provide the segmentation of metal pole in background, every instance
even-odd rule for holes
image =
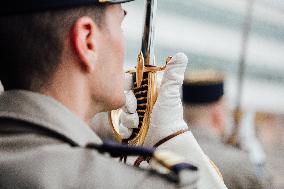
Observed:
[[[243,86],[245,73],[247,56],[248,48],[248,44],[252,25],[253,15],[253,9],[255,1],[256,0],[247,0],[247,5],[246,14],[243,26],[241,42],[241,46],[239,59],[238,66],[239,64],[237,79],[237,87],[236,106],[234,120],[234,126],[232,134],[228,139],[228,143],[237,146],[237,138],[241,117],[241,107],[243,91]]]

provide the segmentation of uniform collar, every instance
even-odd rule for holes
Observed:
[[[76,144],[80,146],[85,146],[89,143],[102,143],[101,139],[91,130],[89,126],[64,106],[57,101],[51,97],[47,96],[41,94],[28,91],[20,90],[14,90],[12,91],[6,91],[0,95],[0,118],[10,118],[20,120],[27,122],[32,123],[39,127],[43,127],[47,129],[51,130],[64,136],[71,140]]]

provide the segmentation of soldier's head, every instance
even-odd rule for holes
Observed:
[[[70,1],[62,0],[29,0],[25,1],[17,0],[13,0],[0,7],[0,60],[1,64],[0,73],[1,80],[6,90],[20,89],[46,93],[50,93],[49,89],[54,88],[71,93],[75,92],[79,95],[83,93],[89,93],[91,97],[91,101],[95,101],[99,110],[112,109],[119,107],[124,103],[123,83],[124,77],[123,71],[124,49],[123,35],[120,27],[126,13],[120,4],[132,0],[74,0]],[[77,91],[68,88],[73,84],[77,86]]]
[[[221,134],[223,133],[226,116],[226,107],[223,95],[224,93],[224,77],[221,73],[211,70],[202,71],[190,72],[186,74],[185,79],[183,86],[183,93],[184,115],[185,119],[191,127],[212,127],[216,129]]]

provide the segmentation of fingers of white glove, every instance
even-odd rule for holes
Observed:
[[[132,129],[129,129],[124,126],[125,125],[120,124],[119,127],[119,132],[120,136],[124,139],[126,139],[130,137],[133,131]]]
[[[125,73],[125,77],[124,88],[125,91],[130,91],[132,89],[133,85],[133,75],[129,73]]]
[[[177,102],[178,99],[180,102],[180,89],[183,82],[184,77],[184,73],[186,69],[188,60],[185,54],[183,53],[177,53],[171,60],[168,64],[165,72],[163,77],[159,92],[158,100],[156,101],[165,101],[170,105],[175,105]]]
[[[139,122],[139,117],[136,111],[134,114],[130,114],[125,112],[122,112],[120,116],[120,123],[125,127],[129,129],[138,128]]]
[[[188,60],[187,56],[183,53],[177,53],[169,62],[167,65],[167,68],[164,74],[163,80],[164,79],[172,80],[178,82],[182,82],[184,78],[184,73],[187,66]]]
[[[123,108],[123,111],[131,114],[135,113],[137,108],[137,100],[133,92],[134,91],[129,90],[131,91],[125,92],[125,100],[126,98],[125,104]]]
[[[157,75],[157,90],[159,91],[161,84],[163,78],[164,72],[158,72]]]

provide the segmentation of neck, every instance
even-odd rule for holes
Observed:
[[[190,119],[188,120],[190,127],[206,128],[211,128],[213,127],[210,120],[206,119]]]
[[[219,131],[214,127],[213,126],[210,122],[211,121],[205,120],[197,120],[199,121],[195,121],[189,122],[189,127],[193,129],[192,130],[193,134],[197,134],[198,137],[209,138],[207,137],[212,138],[210,137],[218,138],[218,140],[221,140],[221,135]]]
[[[220,132],[219,132],[218,128],[214,127],[214,126],[211,119],[209,115],[205,114],[206,115],[202,115],[195,118],[197,119],[194,119],[194,116],[187,116],[190,118],[187,121],[190,128],[194,129],[198,129],[198,128],[206,130],[209,132],[213,133],[219,136],[220,136]]]

